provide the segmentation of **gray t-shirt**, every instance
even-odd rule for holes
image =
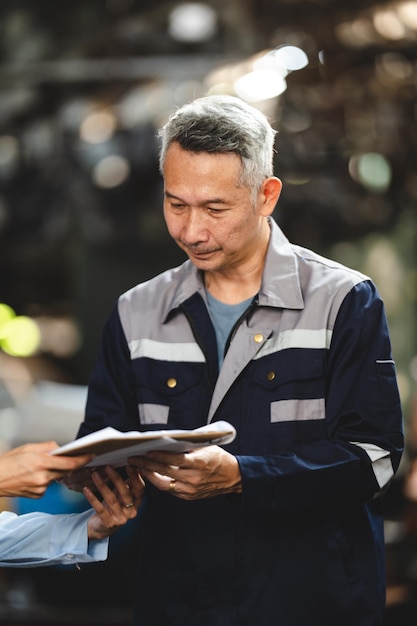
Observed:
[[[216,336],[219,364],[219,370],[223,362],[225,348],[227,340],[234,325],[249,306],[253,299],[252,297],[237,304],[226,304],[216,299],[206,290],[209,311],[214,327]]]

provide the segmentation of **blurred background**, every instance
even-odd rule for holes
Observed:
[[[211,0],[198,3],[162,0],[0,0],[0,447],[4,450],[27,441],[54,439],[61,445],[74,438],[82,417],[89,374],[96,354],[104,321],[120,292],[183,260],[183,254],[168,237],[162,217],[162,182],[158,171],[156,131],[178,105],[210,92],[237,95],[265,112],[278,132],[275,171],[285,185],[274,215],[290,240],[369,274],[377,285],[386,303],[406,425],[407,449],[399,475],[388,493],[386,531],[389,592],[386,624],[414,624],[417,611],[417,503],[417,361],[416,312],[417,286],[417,0]],[[55,568],[0,571],[0,623],[75,623],[128,624],[131,584],[132,526],[114,538],[108,563],[86,567],[80,572]],[[12,500],[1,505],[15,511],[73,512],[85,508],[83,499],[54,485],[40,501]]]

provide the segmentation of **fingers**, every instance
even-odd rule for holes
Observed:
[[[138,472],[136,468],[130,465],[130,466],[125,467],[130,480],[129,483],[133,499],[133,501],[141,500],[143,496],[145,488],[145,484],[143,479]]]
[[[160,451],[152,451],[143,456],[135,457],[129,460],[134,465],[140,466],[145,463],[147,467],[151,463],[153,463],[155,467],[163,468],[167,466],[178,467],[186,467],[192,465],[193,453],[175,453]]]
[[[93,479],[98,493],[102,496],[102,500],[88,487],[84,487],[82,491],[84,495],[94,509],[98,518],[95,522],[95,527],[96,531],[100,531],[104,537],[110,531],[114,530],[136,516],[136,508],[133,506],[129,508],[124,507],[123,503],[119,501],[117,495],[107,486],[105,482],[99,474],[93,474]]]
[[[76,470],[83,467],[93,459],[94,455],[89,454],[87,455],[81,455],[72,457],[68,456],[53,455],[49,456],[48,463],[50,470],[58,472],[68,472]]]
[[[186,455],[158,454],[150,454],[145,457],[135,459],[142,475],[159,489],[186,500],[206,498],[227,493],[240,493],[242,488],[240,471],[237,458],[217,446],[209,446],[203,449],[194,451]],[[178,466],[167,464],[162,461],[174,462],[174,455]]]
[[[15,452],[21,451],[39,453],[46,453],[51,452],[59,447],[55,441],[46,441],[44,442],[40,442],[24,444],[15,449]]]
[[[155,454],[139,457],[135,457],[129,460],[134,466],[140,469],[140,471],[145,470],[149,472],[155,472],[163,476],[173,477],[175,472],[180,468],[184,469],[184,464],[180,464],[183,459],[184,455],[172,455],[173,454],[164,455],[161,453],[157,457]],[[175,463],[173,458],[175,456]]]
[[[87,486],[94,490],[95,486],[92,480],[91,476],[92,470],[88,468],[84,468],[86,469],[81,469],[70,472],[59,478],[68,489],[80,492],[84,486]]]
[[[172,476],[164,475],[154,471],[143,469],[145,470],[141,470],[143,477],[147,479],[151,483],[160,490],[170,492],[170,486],[171,482],[176,480]]]
[[[133,468],[127,469],[129,481],[124,480],[115,469],[111,467],[106,467],[106,473],[113,485],[114,489],[117,493],[119,501],[123,506],[128,507],[140,500],[143,492],[143,488],[140,488],[141,483],[139,481],[137,471],[132,471]]]
[[[110,508],[115,508],[116,505],[124,506],[132,501],[129,488],[125,481],[120,476],[117,471],[110,467],[105,467],[105,475],[110,479],[113,485],[113,490],[99,472],[95,471],[92,474],[92,479],[98,491],[101,495],[106,503]]]
[[[160,451],[150,452],[145,456],[129,458],[129,460],[134,466],[138,468],[142,476],[160,490],[184,499],[190,499],[193,495],[195,491],[194,483],[200,479],[193,469],[194,462],[192,458],[192,454],[172,453]]]
[[[81,490],[83,494],[95,511],[100,514],[104,510],[104,506],[94,493],[89,487],[85,486],[81,488]]]
[[[109,466],[105,468],[105,478],[97,471],[92,472],[91,478],[96,488],[98,493],[102,496],[104,505],[109,510],[115,513],[119,513],[121,508],[128,509],[134,509],[125,516],[130,518],[135,516],[136,511],[142,500],[144,489],[144,483],[142,479],[134,468],[127,468],[129,481],[127,481],[112,467]],[[90,503],[93,504],[91,497],[87,497],[93,492],[87,487],[88,496],[86,496]]]
[[[29,443],[16,448],[10,453],[16,456],[24,456],[28,458],[38,459],[38,463],[43,465],[46,469],[60,471],[70,471],[81,467],[92,460],[95,456],[91,454],[87,454],[75,456],[55,455],[49,454],[59,447],[55,441],[47,441],[45,442]]]

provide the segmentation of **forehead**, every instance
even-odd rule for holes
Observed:
[[[242,164],[239,155],[229,152],[222,153],[200,152],[194,152],[185,150],[177,143],[172,143],[167,150],[164,167],[164,176],[171,175],[198,176],[218,175],[223,172],[227,178],[234,178],[236,181],[240,174]]]
[[[175,197],[190,205],[206,205],[212,203],[232,205],[237,202],[243,202],[249,191],[240,183],[241,162],[239,156],[232,153],[213,153],[201,152],[197,153],[185,150],[173,144],[167,153],[164,170],[165,190],[165,197]]]

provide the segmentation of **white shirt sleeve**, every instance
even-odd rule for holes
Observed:
[[[59,565],[85,563],[106,560],[108,553],[108,538],[97,541],[89,541],[87,533],[87,521],[94,511],[90,509],[84,512],[76,514],[52,514],[37,512],[20,515],[5,511],[0,514],[0,567],[35,567],[47,565]]]

